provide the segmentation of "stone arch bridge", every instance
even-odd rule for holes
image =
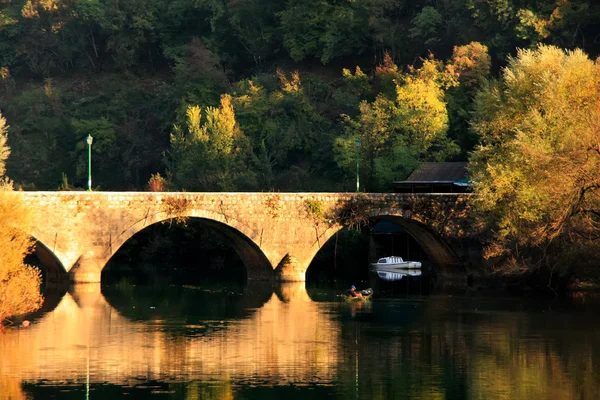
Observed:
[[[102,269],[122,245],[136,233],[150,225],[175,218],[200,218],[207,225],[228,238],[246,266],[249,279],[258,279],[286,281],[304,281],[306,271],[317,252],[336,232],[345,226],[363,224],[380,219],[389,219],[401,226],[418,241],[433,263],[438,274],[465,276],[466,255],[461,249],[461,243],[467,237],[469,201],[469,194],[364,194],[342,193],[200,193],[148,192],[14,192],[33,209],[34,217],[30,233],[37,242],[36,252],[46,266],[48,281],[59,280],[67,273],[72,282],[100,282]]]

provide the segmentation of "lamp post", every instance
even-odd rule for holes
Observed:
[[[355,142],[356,146],[356,192],[358,193],[360,192],[359,175],[359,157],[361,142],[360,138],[357,137]]]
[[[88,148],[88,191],[91,191],[92,184],[91,173],[91,146],[93,141],[93,137],[92,136],[88,134],[87,140]]]

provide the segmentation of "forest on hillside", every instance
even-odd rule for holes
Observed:
[[[361,187],[368,191],[389,191],[391,181],[404,179],[422,161],[465,160],[480,139],[470,126],[474,95],[488,79],[496,77],[516,51],[545,43],[564,49],[580,48],[594,59],[600,52],[600,4],[590,0],[193,0],[0,0],[0,110],[7,121],[11,155],[7,162],[7,173],[21,189],[50,190],[85,187],[87,179],[87,136],[92,135],[93,185],[98,190],[146,190],[153,173],[155,187],[171,190],[206,191],[260,190],[301,191],[341,191],[354,189],[356,138],[360,138]]]
[[[475,187],[473,216],[482,224],[486,258],[494,261],[489,272],[544,272],[541,280],[549,283],[558,272],[597,276],[596,258],[600,247],[600,3],[590,0],[49,0],[0,0],[0,165],[17,190],[86,190],[88,167],[88,136],[94,137],[91,145],[93,190],[242,191],[354,191],[358,162],[362,192],[389,192],[392,181],[405,179],[422,161],[467,161]],[[213,233],[201,227],[169,229],[154,225],[133,252],[151,261],[197,262],[198,254],[180,254],[184,242],[211,243]],[[357,243],[350,235],[341,242]]]

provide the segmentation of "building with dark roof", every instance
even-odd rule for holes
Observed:
[[[425,162],[418,168],[404,181],[398,181],[392,182],[394,192],[399,193],[462,193],[470,191],[472,185],[467,174],[467,162]]]

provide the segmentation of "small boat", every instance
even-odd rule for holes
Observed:
[[[422,265],[421,262],[415,261],[405,261],[401,258],[403,257],[391,256],[381,258],[375,263],[371,263],[372,269],[379,270],[383,269],[387,270],[402,269],[420,269]]]
[[[397,281],[401,280],[406,276],[421,276],[421,269],[390,269],[388,270],[381,269],[376,271],[379,278],[385,281]]]

